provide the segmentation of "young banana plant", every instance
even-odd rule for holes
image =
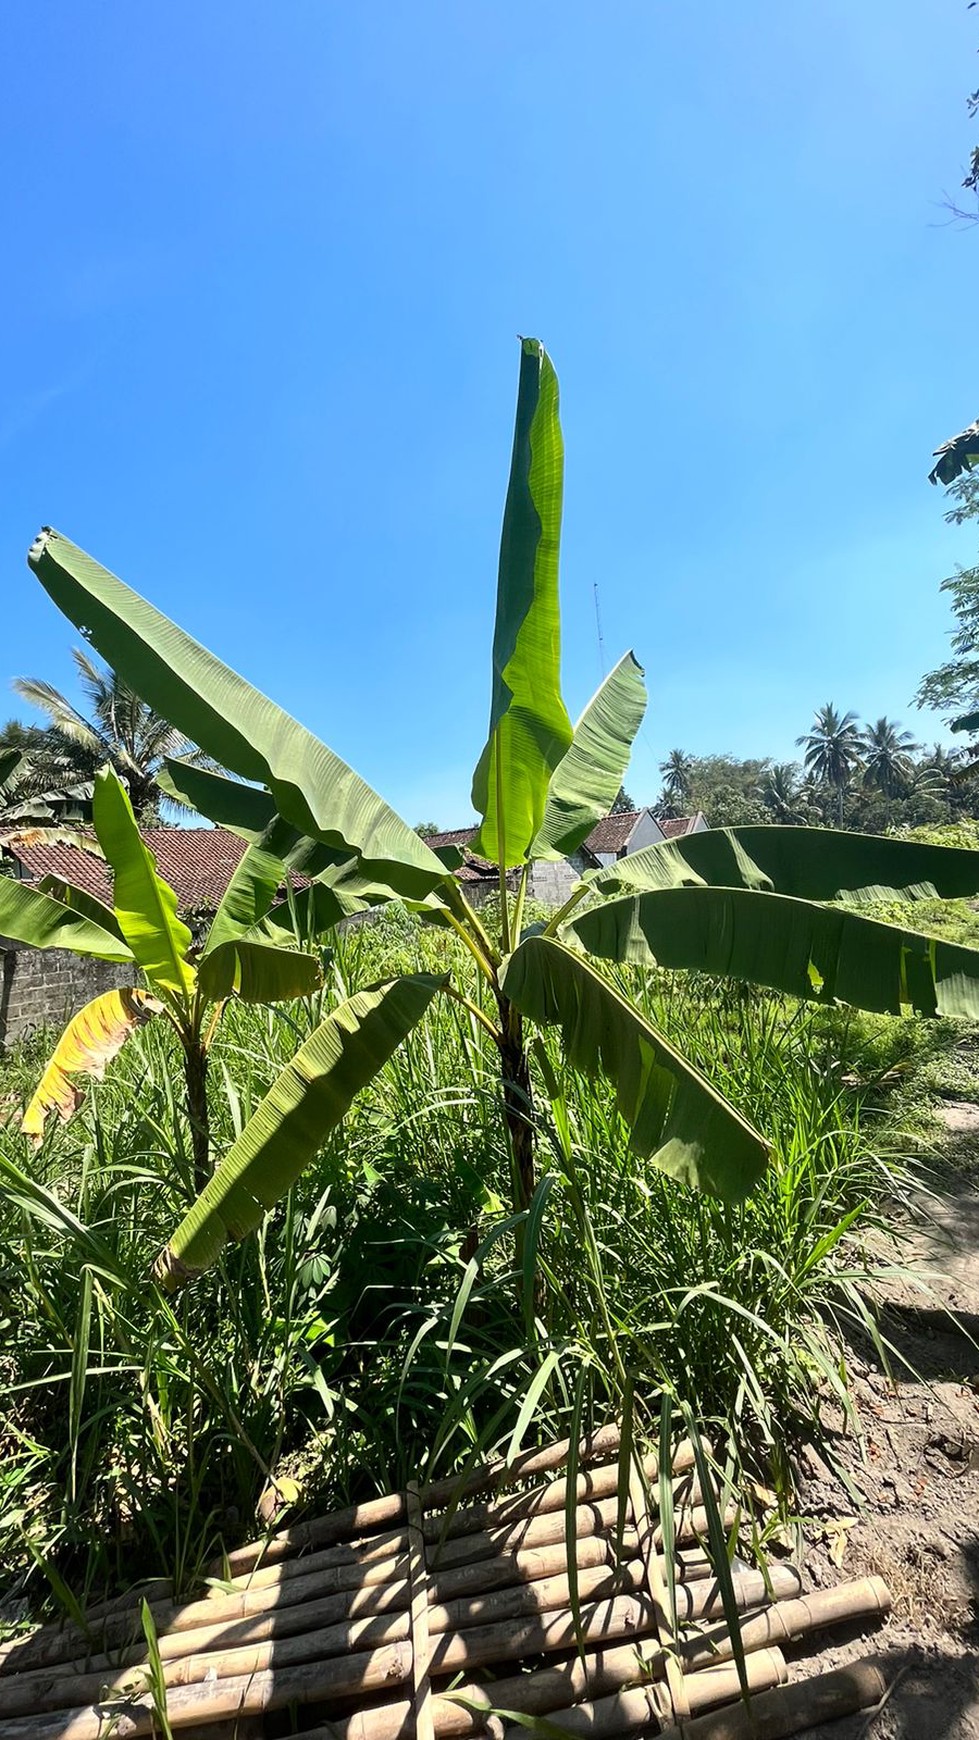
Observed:
[[[207,1070],[208,1051],[223,1005],[231,995],[245,1001],[270,1002],[310,996],[321,982],[316,956],[275,945],[256,931],[274,901],[282,876],[282,864],[258,845],[248,847],[218,909],[202,950],[195,950],[191,931],[178,915],[176,894],[159,874],[137,827],[127,792],[113,770],[106,766],[94,781],[93,820],[98,842],[113,876],[113,906],[57,878],[47,878],[36,890],[5,878],[0,886],[0,931],[18,941],[38,947],[65,947],[142,970],[147,987],[122,988],[97,996],[68,1023],[24,1116],[21,1129],[35,1142],[40,1142],[49,1112],[69,1118],[80,1103],[79,1075],[100,1076],[134,1029],[156,1015],[171,1023],[182,1048],[196,1190],[203,1189],[210,1176]]]
[[[561,694],[558,574],[563,462],[556,375],[540,342],[523,339],[514,440],[499,563],[489,734],[473,779],[473,803],[481,818],[471,848],[499,866],[500,922],[494,933],[467,904],[447,858],[438,856],[332,751],[66,538],[45,529],[29,552],[30,565],[54,601],[134,690],[237,781],[184,763],[169,763],[171,787],[196,809],[254,842],[274,838],[280,853],[295,852],[314,879],[304,898],[312,925],[333,924],[349,903],[402,898],[426,919],[451,927],[472,957],[486,994],[475,1000],[439,980],[418,976],[355,995],[300,1049],[177,1230],[157,1268],[164,1285],[175,1286],[213,1261],[227,1237],[244,1237],[302,1168],[351,1102],[443,988],[467,1003],[498,1049],[517,1207],[527,1207],[534,1184],[533,1105],[525,1020],[558,1027],[570,1065],[609,1078],[635,1150],[687,1185],[735,1201],[750,1191],[767,1162],[767,1142],[588,958],[724,974],[803,997],[898,1013],[979,1015],[979,954],[877,922],[858,911],[862,899],[955,897],[979,892],[979,853],[805,828],[751,828],[711,832],[653,848],[586,877],[547,926],[523,928],[532,863],[572,854],[615,799],[646,702],[642,671],[626,653],[572,728]]]

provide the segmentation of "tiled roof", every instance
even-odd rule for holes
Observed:
[[[425,843],[433,850],[453,846],[462,852],[462,862],[455,871],[456,878],[462,882],[483,883],[496,879],[498,875],[497,867],[484,859],[475,856],[466,849],[468,841],[473,838],[477,830],[477,823],[465,828],[440,832],[426,837]]]
[[[627,811],[608,815],[599,822],[586,839],[585,844],[588,850],[594,854],[603,853],[618,853],[624,849],[643,811]]]
[[[464,847],[477,831],[477,824],[473,824],[466,828],[440,832],[426,836],[425,843],[433,849],[449,846]]]
[[[111,871],[100,855],[79,845],[62,842],[41,842],[34,838],[27,844],[16,835],[4,841],[3,851],[20,862],[27,880],[38,881],[49,875],[55,876],[104,901],[111,900]],[[34,836],[41,830],[34,830]]]
[[[684,836],[695,831],[698,821],[702,820],[701,812],[697,812],[694,816],[667,819],[659,818],[658,825],[667,839],[672,839]]]
[[[159,874],[174,888],[181,911],[214,911],[246,849],[245,842],[223,828],[151,828],[141,830],[143,839],[154,856]],[[35,829],[29,844],[15,836],[7,836],[2,849],[18,860],[31,881],[49,875],[57,876],[104,900],[111,899],[111,873],[99,853],[81,844],[39,841]]]

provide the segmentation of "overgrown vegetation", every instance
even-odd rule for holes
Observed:
[[[15,1115],[33,1090],[44,1041],[6,1062],[0,1080],[9,1121],[0,1130],[0,1308],[4,1322],[4,1390],[0,1423],[0,1545],[12,1588],[36,1601],[60,1575],[79,1596],[139,1575],[191,1577],[220,1546],[255,1531],[255,1504],[270,1479],[297,1481],[301,1502],[339,1503],[420,1471],[458,1468],[472,1451],[601,1416],[626,1383],[648,1397],[659,1379],[692,1404],[720,1445],[736,1440],[752,1468],[789,1498],[788,1453],[797,1434],[815,1429],[819,1392],[842,1392],[841,1337],[862,1314],[867,1240],[892,1220],[911,1176],[893,1120],[861,1109],[876,1081],[929,1024],[850,1018],[740,989],[624,970],[646,1010],[773,1141],[773,1163],[753,1197],[735,1208],[676,1184],[633,1153],[611,1094],[563,1069],[555,1045],[534,1060],[551,1081],[552,1105],[538,1116],[541,1171],[524,1224],[525,1314],[514,1313],[516,1244],[495,1052],[480,1024],[457,1003],[435,1002],[255,1239],[227,1247],[215,1268],[175,1302],[147,1284],[146,1263],[182,1208],[194,1164],[175,1039],[162,1024],[140,1029],[68,1128],[48,1133],[29,1182]],[[325,988],[306,1005],[231,1008],[213,1046],[210,1088],[214,1141],[227,1147],[298,1042],[355,984],[395,972],[466,972],[460,943],[394,907],[342,937],[326,960]]]

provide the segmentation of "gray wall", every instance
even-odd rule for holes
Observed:
[[[16,945],[0,937],[0,1050],[40,1027],[62,1025],[88,1001],[106,991],[135,983],[135,968],[75,955],[68,951],[54,950],[43,951]]]

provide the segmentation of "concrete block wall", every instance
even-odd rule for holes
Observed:
[[[74,955],[68,951],[31,949],[0,938],[0,1049],[4,1049],[41,1027],[62,1025],[89,1001],[103,992],[137,982],[134,968]]]

